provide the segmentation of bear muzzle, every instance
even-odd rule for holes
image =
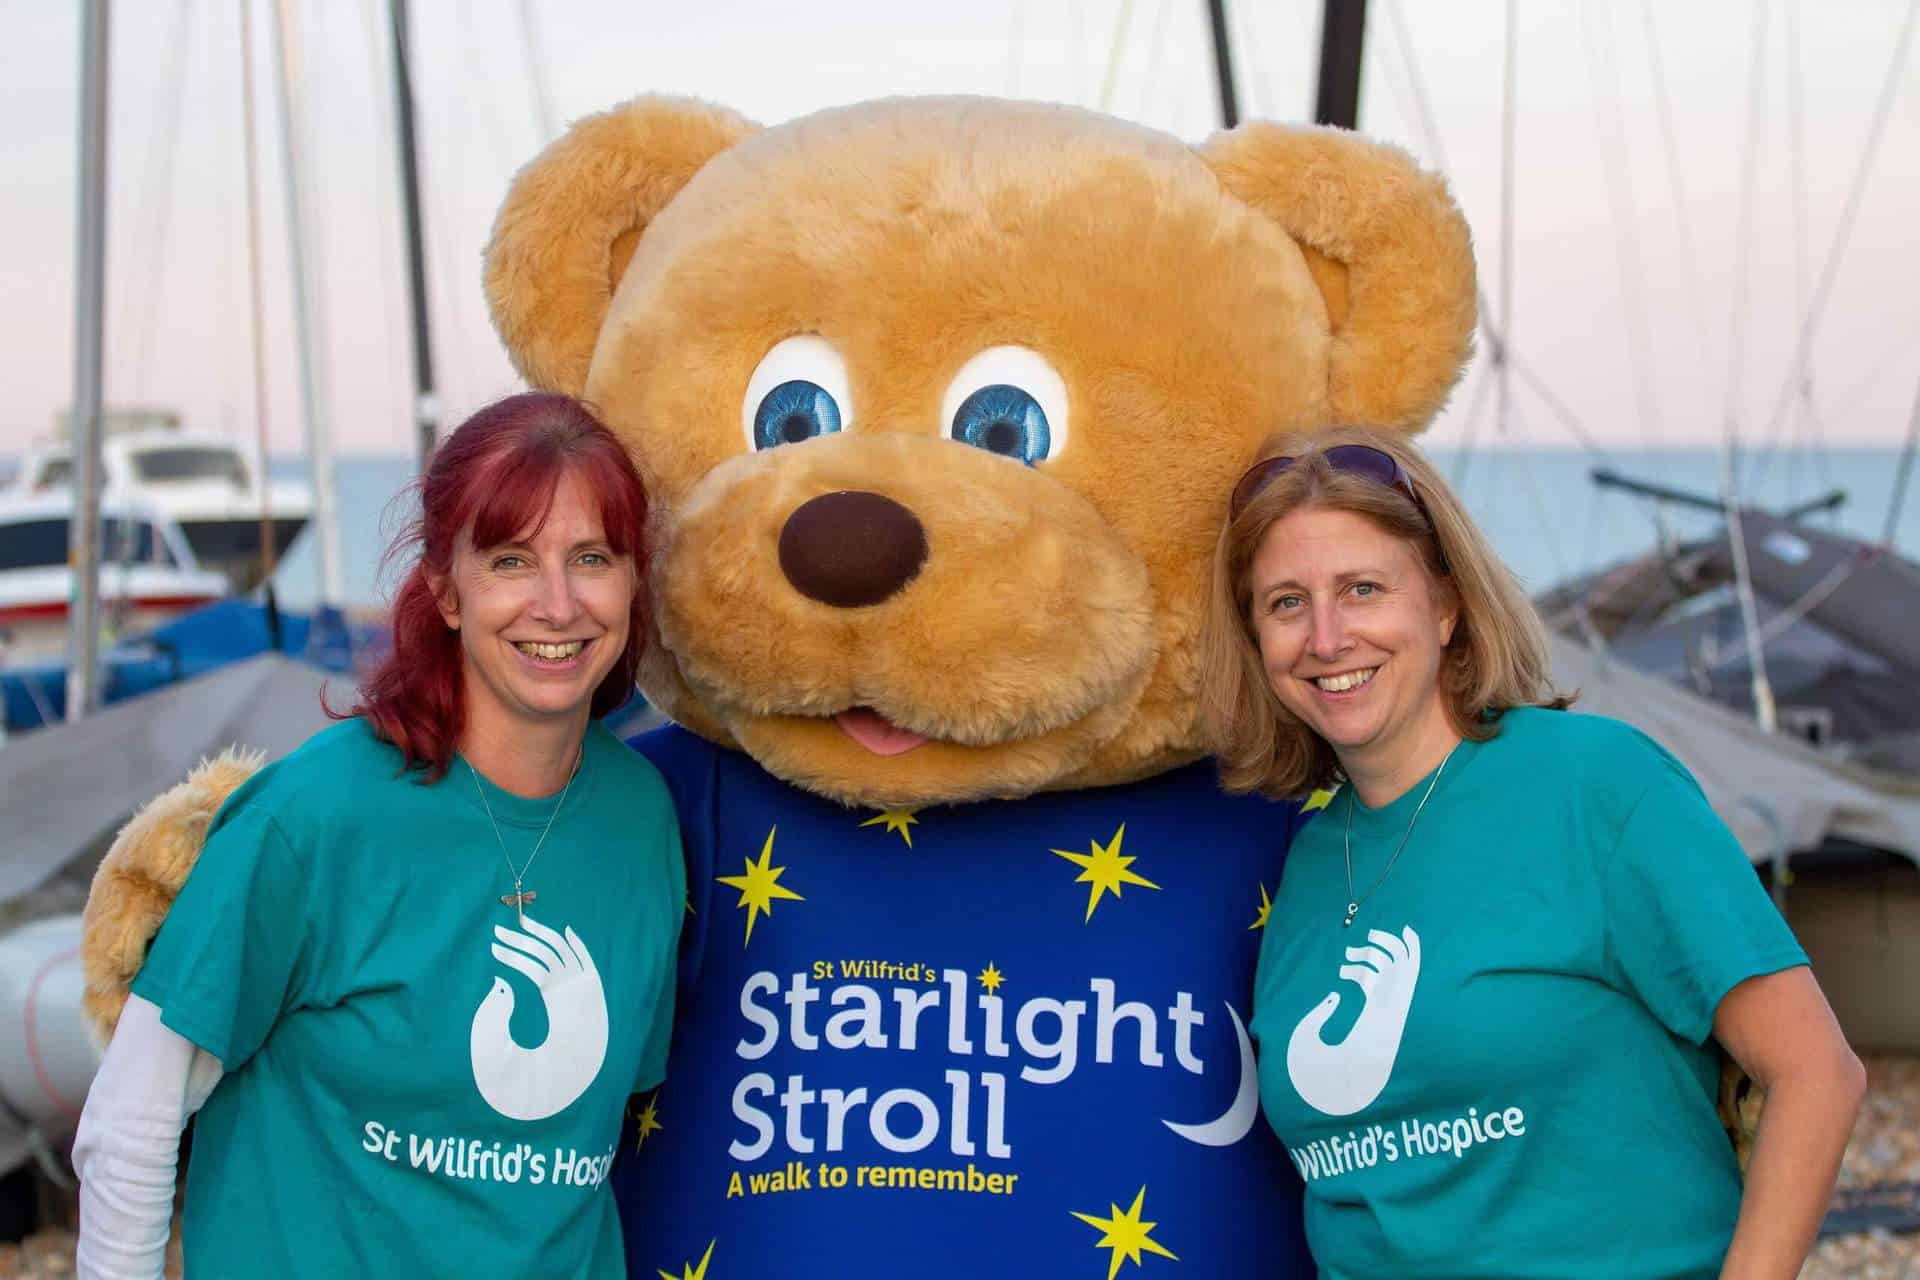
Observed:
[[[1071,773],[1127,724],[1157,668],[1159,641],[1154,588],[1144,559],[1088,498],[1059,476],[929,434],[854,431],[739,456],[712,468],[692,491],[664,511],[652,572],[660,650],[672,662],[671,706],[703,716],[778,775],[847,799],[951,797],[1014,785],[1031,790]]]

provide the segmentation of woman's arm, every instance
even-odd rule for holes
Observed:
[[[77,1271],[82,1280],[153,1280],[161,1275],[172,1221],[180,1138],[188,1118],[199,1109],[223,1072],[219,1061],[162,1024],[158,1007],[137,995],[130,998],[85,1102],[72,1157],[81,1179],[81,1225],[77,1253]]]
[[[1848,1045],[1810,969],[1802,966],[1742,981],[1724,996],[1713,1018],[1716,1038],[1767,1094],[1734,1235],[1721,1273],[1724,1280],[1789,1280],[1798,1275],[1830,1200],[1840,1162],[1866,1086],[1863,1067]]]

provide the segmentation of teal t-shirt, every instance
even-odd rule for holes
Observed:
[[[1716,1118],[1717,1052],[1708,1039],[1719,1000],[1741,980],[1807,963],[1743,854],[1682,765],[1633,727],[1599,717],[1527,708],[1508,713],[1492,741],[1459,745],[1393,869],[1347,927],[1343,836],[1351,797],[1344,789],[1293,842],[1258,960],[1254,1018],[1264,1111],[1305,1179],[1308,1243],[1328,1280],[1365,1277],[1584,1277],[1616,1279],[1716,1276],[1737,1215],[1742,1186],[1731,1147]],[[1431,774],[1389,805],[1352,811],[1353,882],[1358,895],[1376,882],[1426,791]]]
[[[197,1118],[183,1225],[187,1273],[196,1277],[507,1276],[625,1277],[624,1253],[607,1175],[629,1095],[662,1080],[672,1017],[675,948],[685,905],[685,874],[673,809],[657,771],[598,724],[589,729],[579,769],[565,798],[523,799],[479,780],[462,759],[435,785],[399,773],[401,756],[356,718],[328,729],[250,780],[219,810],[202,855],[157,936],[132,990],[161,1007],[163,1023],[220,1059],[226,1073]],[[480,795],[482,788],[515,866],[524,864],[551,818],[546,844],[525,873],[526,921],[500,899],[514,888]]]

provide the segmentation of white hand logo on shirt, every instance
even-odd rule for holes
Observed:
[[[546,1041],[531,1049],[518,1045],[508,1029],[515,1006],[514,990],[504,978],[496,977],[473,1017],[470,1044],[475,1083],[483,1099],[495,1111],[514,1120],[531,1121],[553,1116],[579,1098],[598,1076],[608,1047],[609,1025],[603,985],[590,953],[570,927],[561,935],[530,917],[522,918],[527,934],[496,926],[492,956],[529,978],[539,991],[549,1019]]]
[[[1319,1002],[1297,1024],[1287,1044],[1287,1070],[1301,1099],[1321,1113],[1340,1117],[1357,1113],[1375,1101],[1387,1085],[1396,1059],[1420,971],[1421,955],[1418,934],[1409,926],[1398,936],[1373,929],[1367,933],[1367,946],[1345,949],[1346,964],[1339,969],[1339,978],[1359,984],[1365,1004],[1344,1042],[1327,1044],[1320,1033],[1341,1002],[1338,989]]]

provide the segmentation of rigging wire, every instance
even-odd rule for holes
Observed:
[[[241,19],[242,102],[241,107],[243,130],[252,392],[257,460],[256,475],[260,497],[262,581],[270,583],[276,569],[277,547],[274,537],[269,469],[269,418],[261,251],[258,143],[256,127],[257,98],[254,81],[254,42],[252,32],[252,0],[238,0]]]
[[[1855,222],[1902,79],[1920,0],[1910,0],[1903,18],[1889,67],[1835,237],[1824,263],[1812,301],[1804,315],[1793,361],[1761,436],[1775,438],[1809,365],[1814,337],[1851,236]],[[1766,469],[1766,455],[1758,460],[1755,484]]]
[[[1518,370],[1511,345],[1514,277],[1515,175],[1518,0],[1507,0],[1506,15],[1502,124],[1500,310],[1497,327],[1486,322],[1485,296],[1480,297],[1479,313],[1491,347],[1491,368],[1481,383],[1481,391],[1490,383],[1497,391],[1496,430],[1503,437],[1511,436],[1513,416],[1512,379]],[[1399,47],[1408,73],[1423,128],[1436,160],[1444,165],[1444,156],[1398,0],[1389,0],[1389,9],[1396,26]],[[1530,450],[1515,454],[1559,580],[1568,577],[1568,568]],[[1455,488],[1461,487],[1472,455],[1470,442],[1455,461]],[[1591,439],[1582,427],[1575,433],[1592,449]],[[1469,428],[1478,409],[1477,401],[1470,409]],[[1568,410],[1563,421],[1576,421]]]
[[[1395,42],[1409,84],[1418,122],[1427,147],[1436,168],[1445,171],[1448,167],[1445,153],[1433,110],[1419,68],[1401,0],[1388,0],[1386,7],[1396,38]],[[1482,315],[1487,310],[1482,296],[1480,308]]]
[[[1593,432],[1552,388],[1540,374],[1515,351],[1510,346],[1507,351],[1507,359],[1515,374],[1547,407],[1554,416],[1594,459],[1611,465],[1615,462],[1610,454],[1598,441]]]
[[[1675,227],[1681,249],[1681,273],[1687,284],[1687,291],[1698,344],[1697,367],[1705,368],[1710,345],[1703,290],[1699,276],[1699,255],[1695,248],[1687,211],[1688,205],[1671,104],[1655,20],[1652,0],[1642,0],[1642,22],[1657,115],[1663,141]]]
[[[1896,473],[1894,489],[1890,502],[1881,540],[1883,547],[1891,548],[1894,544],[1911,475],[1915,461],[1916,449],[1920,447],[1920,390],[1917,390],[1909,424],[1909,428]]]
[[[532,149],[514,140],[520,136],[511,124],[499,95],[488,92],[474,92],[471,78],[462,77],[460,103],[466,138],[471,138],[473,124],[478,118],[494,159],[494,172],[505,175],[516,173]],[[479,22],[456,19],[464,49],[465,65],[469,67],[488,66],[497,46],[488,42]],[[547,139],[536,137],[533,145],[542,147]],[[432,101],[427,95],[417,95],[417,100]],[[423,46],[426,42],[417,38],[412,42]],[[537,130],[537,121],[530,126]]]
[[[147,269],[134,277],[141,285],[133,308],[137,316],[128,330],[134,344],[132,389],[143,400],[151,394],[151,359],[158,327],[157,308],[170,258],[166,251],[175,200],[174,177],[182,117],[194,0],[185,0],[176,11],[168,39],[167,69],[161,112],[153,132],[159,143],[149,154],[141,223],[134,239],[131,260]]]
[[[1762,625],[1754,636],[1716,654],[1705,664],[1708,671],[1722,668],[1752,654],[1756,640],[1761,649],[1811,614],[1856,574],[1876,563],[1886,554],[1887,547],[1860,548],[1858,554],[1834,564],[1825,575],[1784,609]]]
[[[1725,421],[1722,504],[1735,571],[1736,585],[1746,642],[1751,655],[1751,685],[1755,717],[1762,729],[1770,733],[1776,729],[1775,705],[1766,666],[1739,499],[1737,471],[1738,431],[1738,396],[1745,355],[1745,325],[1748,299],[1747,274],[1752,234],[1753,199],[1765,71],[1767,4],[1765,0],[1755,8],[1746,151],[1743,167],[1742,208],[1735,258],[1735,293]]]
[[[1497,423],[1500,433],[1506,436],[1509,426],[1510,384],[1504,350],[1505,339],[1512,335],[1515,184],[1515,165],[1517,78],[1517,0],[1507,0],[1506,9],[1502,123],[1500,269],[1500,298],[1499,325],[1503,340],[1495,353],[1496,367],[1501,376]]]
[[[1251,4],[1229,4],[1227,10],[1230,27],[1236,30],[1244,57],[1238,60],[1240,81],[1246,87],[1248,112],[1253,118],[1272,119],[1272,105],[1266,94],[1267,66],[1259,52],[1254,33],[1254,13],[1262,6]]]
[[[1870,361],[1863,362],[1864,371],[1837,393],[1827,398],[1828,410],[1844,416],[1851,416],[1856,403],[1883,378],[1898,359],[1903,365],[1909,356],[1913,330],[1920,327],[1920,313],[1912,317],[1910,326],[1896,326],[1891,338]]]
[[[382,37],[384,24],[379,8],[386,0],[363,0],[361,8],[368,52],[369,92],[374,129],[380,143],[375,150],[394,157],[399,150],[392,84],[388,76],[393,61]],[[397,163],[374,165],[379,174],[378,209],[388,216],[375,215],[381,224],[375,239],[378,245],[380,282],[405,281],[397,256],[397,245],[404,239]],[[388,398],[408,406],[413,399],[404,341],[399,340],[397,314],[404,306],[402,293],[382,287],[378,310]]]
[[[1020,0],[1012,0],[1009,13],[1009,40],[1007,64],[1008,70],[1007,95],[1008,99],[1018,99],[1020,83],[1020,60],[1023,36],[1024,3]]]
[[[1383,83],[1390,89],[1401,116],[1418,121],[1417,108],[1411,102],[1411,91],[1403,82],[1403,75],[1396,59],[1390,61],[1382,49],[1385,39],[1378,37],[1363,41],[1363,73],[1368,84]],[[1421,162],[1438,167],[1431,156],[1422,151],[1426,143],[1422,142],[1409,148]]]
[[[1587,518],[1578,562],[1584,565],[1595,564],[1594,547],[1599,541],[1599,531],[1604,526],[1611,529],[1613,509],[1612,505],[1590,494],[1587,509]],[[1604,655],[1608,648],[1607,638],[1600,630],[1593,619],[1589,593],[1581,593],[1571,607],[1572,621],[1578,627],[1587,647],[1596,653]]]
[[[1120,68],[1128,41],[1128,32],[1134,6],[1134,0],[1121,0],[1119,7],[1114,34],[1096,108],[1103,113],[1111,113]]]
[[[473,353],[489,350],[491,343],[474,332],[474,314],[486,315],[484,297],[469,302],[478,286],[478,274],[465,269],[466,263],[480,260],[482,246],[461,247],[447,240],[465,228],[471,237],[474,227],[470,218],[456,218],[455,196],[450,193],[456,178],[474,171],[472,113],[461,112],[452,136],[443,136],[444,146],[422,146],[417,174],[428,225],[444,229],[423,244],[430,303],[446,321],[447,341],[435,347],[437,392],[441,404],[471,404],[475,381]],[[502,116],[492,111],[486,125],[499,173],[513,172],[522,161],[507,154],[508,136]],[[462,23],[468,49],[467,64],[476,65],[479,36],[473,23]],[[435,244],[444,252],[454,254],[462,270],[436,269]],[[513,386],[496,380],[488,380],[481,399],[506,394]],[[417,89],[424,84],[434,64],[428,60],[414,62]],[[419,101],[453,101],[448,95],[421,91]],[[416,40],[417,48],[439,48],[431,39]],[[423,115],[420,131],[423,138],[433,122]],[[493,99],[481,94],[491,108]]]
[[[1137,117],[1143,121],[1151,121],[1154,117],[1160,71],[1164,61],[1166,38],[1166,27],[1172,5],[1172,0],[1160,0],[1153,24],[1148,53],[1148,61]]]
[[[1069,0],[1070,51],[1073,73],[1073,103],[1084,108],[1088,103],[1085,59],[1083,53],[1086,47],[1084,0]]]
[[[431,242],[423,247],[428,256],[429,290],[437,295],[440,316],[450,317],[450,339],[442,348],[437,370],[443,403],[471,404],[475,377],[471,353],[487,350],[484,340],[476,337],[472,317],[474,310],[484,314],[484,297],[476,308],[464,304],[460,291],[477,286],[477,273],[435,269]],[[421,156],[419,175],[423,199],[429,204],[432,226],[457,229],[468,224],[456,220],[448,191],[451,181],[435,181],[434,166],[447,167],[440,148],[427,148]],[[512,384],[491,383],[484,396],[506,394]],[[481,246],[475,246],[458,260],[464,262],[479,261]]]
[[[1596,460],[1612,463],[1610,455],[1598,442],[1593,432],[1518,353],[1503,326],[1493,321],[1484,283],[1476,278],[1476,310],[1480,328],[1490,346],[1510,365],[1515,375],[1539,397],[1559,424]],[[1400,0],[1387,0],[1387,8],[1426,148],[1437,169],[1448,168],[1445,149],[1428,95]]]
[[[1714,657],[1707,665],[1708,671],[1724,667],[1751,654],[1763,655],[1755,664],[1758,670],[1764,661],[1765,646],[1814,612],[1853,577],[1893,553],[1900,515],[1920,438],[1920,392],[1917,392],[1906,440],[1896,474],[1895,484],[1880,544],[1861,549],[1857,554],[1832,566],[1826,574],[1772,618],[1748,633],[1741,643]],[[1743,558],[1742,550],[1735,549],[1736,567]]]
[[[1396,39],[1395,44],[1414,104],[1417,122],[1434,168],[1444,172],[1450,167],[1433,108],[1427,93],[1404,10],[1399,0],[1387,0],[1386,6]],[[1491,311],[1483,280],[1475,276],[1476,312],[1480,326],[1495,349],[1506,349],[1506,334],[1489,317]]]
[[[1722,420],[1725,449],[1731,459],[1739,449],[1739,397],[1745,369],[1747,324],[1750,307],[1750,265],[1759,149],[1765,93],[1765,62],[1769,0],[1762,0],[1753,10],[1746,128],[1742,165],[1740,206],[1735,239],[1733,273],[1733,295],[1729,325],[1729,352]]]
[[[1459,452],[1455,454],[1451,484],[1458,493],[1465,494],[1469,467],[1473,459],[1477,434],[1487,394],[1495,379],[1485,373],[1484,366],[1475,366],[1473,391],[1463,416],[1462,441]]]
[[[1625,129],[1619,65],[1612,23],[1606,4],[1589,4],[1586,11],[1590,38],[1585,42],[1590,74],[1594,116],[1602,160],[1607,172],[1606,191],[1615,232],[1616,255],[1635,396],[1638,406],[1643,444],[1650,448],[1665,437],[1664,423],[1655,389],[1656,370],[1643,286],[1643,267],[1635,228],[1637,215]]]
[[[1537,459],[1534,449],[1514,450],[1511,456],[1517,460],[1528,491],[1534,513],[1543,535],[1542,539],[1554,563],[1554,582],[1565,582],[1571,579],[1571,571],[1561,545],[1561,526],[1555,521],[1537,470]]]
[[[542,146],[553,139],[557,133],[550,86],[546,71],[547,62],[540,29],[533,12],[533,0],[520,0],[519,13],[524,58],[539,141]]]
[[[1513,333],[1512,311],[1514,274],[1515,154],[1517,103],[1517,0],[1507,0],[1502,114],[1499,338],[1494,340],[1492,373],[1496,386],[1496,431],[1503,438],[1510,438],[1512,423],[1512,366],[1507,340]],[[1537,491],[1537,482],[1530,471],[1530,458],[1523,452],[1521,456],[1528,467],[1527,474],[1536,509],[1560,578],[1566,577],[1557,540]]]
[[[1786,83],[1789,154],[1789,190],[1793,229],[1792,242],[1794,300],[1794,316],[1805,314],[1808,298],[1808,234],[1800,30],[1798,0],[1782,0],[1786,42]],[[1799,442],[1810,426],[1811,370],[1803,370],[1788,431],[1788,448]],[[1787,499],[1791,506],[1797,497],[1798,468],[1788,468]]]
[[[1478,323],[1491,349],[1492,368],[1481,376],[1468,411],[1462,448],[1454,461],[1453,487],[1463,491],[1474,453],[1478,419],[1487,389],[1499,384],[1502,394],[1502,430],[1507,429],[1512,411],[1510,379],[1516,377],[1533,392],[1565,430],[1574,437],[1591,458],[1608,463],[1612,460],[1577,415],[1517,353],[1511,340],[1510,292],[1503,295],[1503,315],[1499,321],[1492,320],[1483,282],[1475,282]],[[1399,56],[1429,157],[1440,170],[1447,167],[1445,150],[1420,69],[1403,7],[1398,0],[1386,0],[1386,7]],[[1508,85],[1503,174],[1503,289],[1510,289],[1512,216],[1511,160],[1517,24],[1511,2],[1508,17]],[[1531,456],[1522,456],[1517,459],[1559,579],[1567,579],[1567,564]]]
[[[245,295],[245,260],[235,253],[222,251],[215,254],[214,282],[205,295],[212,312],[211,346],[217,369],[219,432],[231,438],[248,436],[246,398],[236,355],[243,345],[246,323],[242,307],[235,307],[235,300]],[[208,220],[222,249],[240,243],[243,193],[236,189],[219,192],[217,211]],[[228,135],[238,128],[239,115],[224,111],[218,113],[219,127],[213,138],[216,153],[224,157],[239,155],[238,139]],[[239,176],[239,170],[221,168],[220,179],[230,181]],[[217,41],[218,53],[231,47],[225,40]],[[265,469],[255,468],[264,483]],[[215,19],[223,37],[227,30]]]
[[[284,188],[300,384],[312,489],[311,531],[317,542],[321,605],[341,604],[345,597],[331,431],[331,345],[328,338],[328,307],[325,239],[313,216],[313,190],[326,187],[324,170],[306,149],[311,120],[302,59],[303,26],[293,0],[277,0],[269,7],[273,32]]]
[[[1598,37],[1588,39],[1588,64],[1594,85],[1594,118],[1607,174],[1607,199],[1615,233],[1615,262],[1620,275],[1620,304],[1626,320],[1626,351],[1634,379],[1634,396],[1640,408],[1640,435],[1649,452],[1667,435],[1667,423],[1659,402],[1659,374],[1653,358],[1653,336],[1647,313],[1638,221],[1640,210],[1634,196],[1632,150],[1626,141],[1626,105],[1620,79],[1620,59],[1611,13],[1603,3],[1588,7],[1588,21],[1599,26]],[[1653,540],[1663,559],[1673,541],[1665,502],[1655,499],[1647,504],[1653,525]],[[1577,615],[1590,640],[1600,641],[1589,610],[1583,603]],[[1588,520],[1588,538],[1591,544],[1599,511],[1610,507],[1604,497],[1594,500],[1595,520]]]
[[[234,303],[244,290],[243,265],[232,252],[216,252],[212,283],[205,295],[211,314],[211,335],[209,345],[217,373],[210,387],[218,388],[218,431],[229,438],[244,435],[245,411],[241,403],[245,394],[235,395],[241,383],[235,353],[240,349],[245,322]],[[241,202],[230,192],[221,192],[217,210],[207,219],[217,238],[215,244],[224,247],[239,243],[238,219]],[[239,153],[224,135],[216,137],[216,147],[223,153]],[[221,178],[232,179],[233,173],[222,171]],[[227,113],[221,114],[222,127],[228,123]]]
[[[1294,35],[1301,53],[1303,87],[1307,87],[1307,95],[1302,110],[1302,118],[1310,121],[1315,117],[1317,106],[1317,55],[1322,43],[1320,27],[1325,18],[1324,0],[1294,0]],[[1363,67],[1371,61],[1378,61],[1372,47],[1380,41],[1366,39],[1363,22],[1362,56]],[[1356,108],[1357,113],[1365,105],[1364,90],[1369,82],[1363,70],[1362,94]]]

